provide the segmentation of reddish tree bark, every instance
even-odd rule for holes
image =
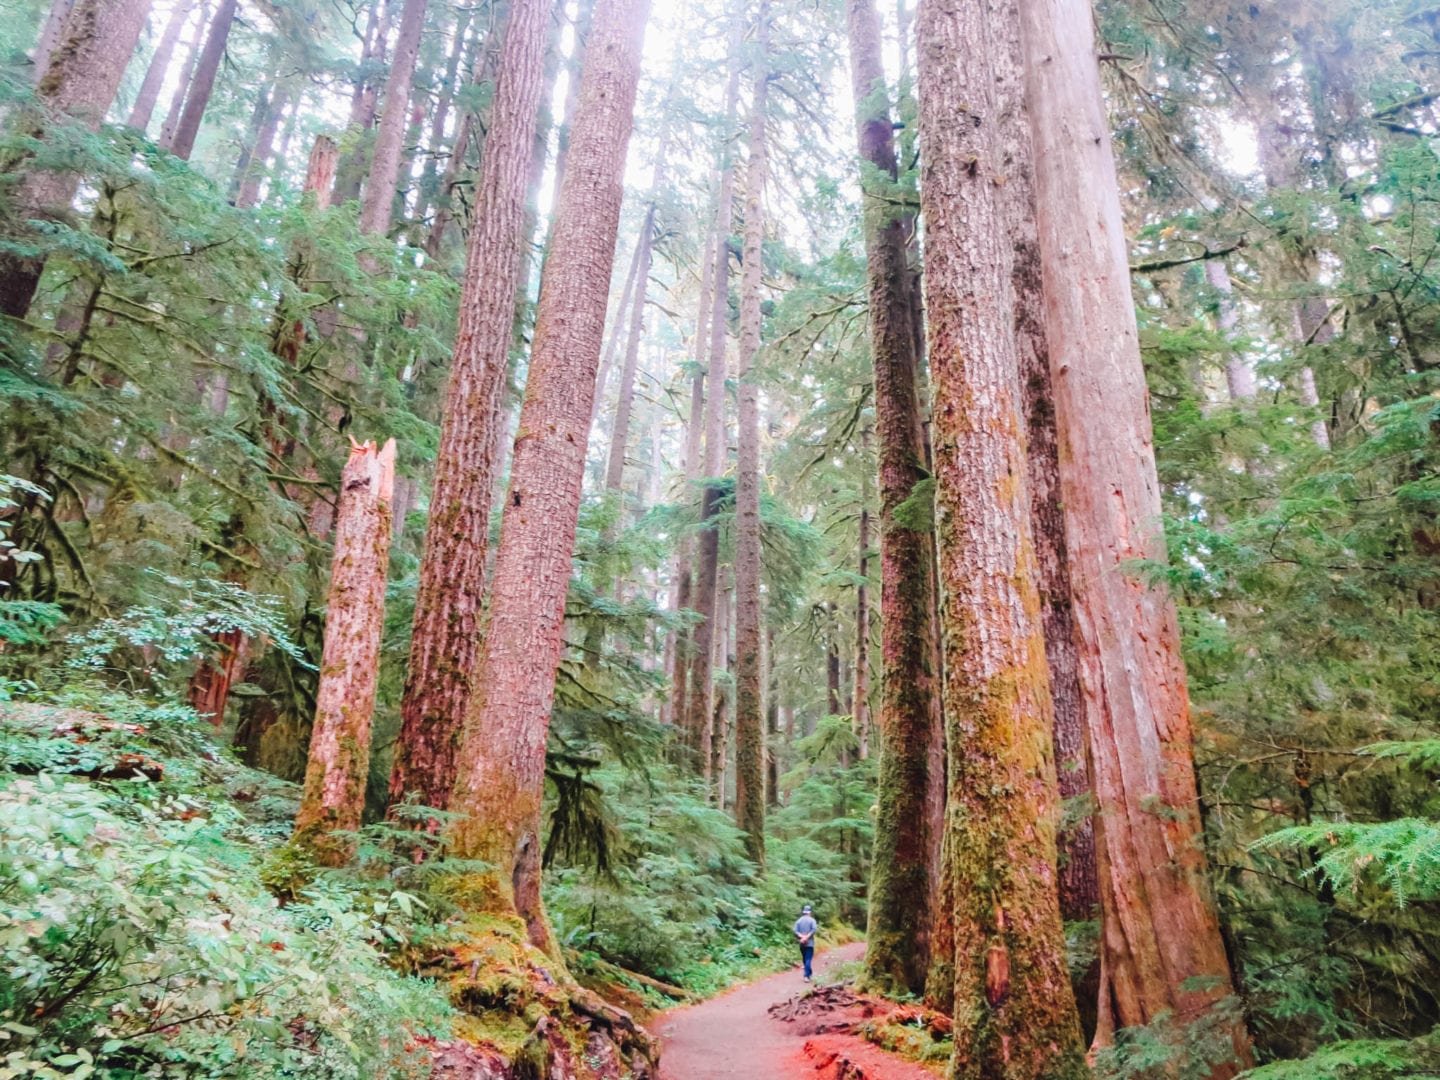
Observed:
[[[1063,509],[1060,502],[1059,454],[1045,317],[1045,301],[1035,206],[1034,161],[1024,91],[1023,61],[1016,0],[989,0],[1000,171],[1006,179],[1000,197],[1004,234],[1011,242],[1014,326],[1028,447],[1026,463],[1040,610],[1051,691],[1057,780],[1061,798],[1089,798],[1091,786],[1086,744],[1086,718],[1080,684]],[[1083,921],[1097,918],[1099,901],[1093,821],[1087,814],[1058,835],[1060,907],[1065,920]],[[1075,983],[1084,1029],[1093,1032],[1099,973],[1098,962]]]
[[[426,17],[427,0],[405,0],[393,57],[386,83],[384,100],[360,213],[360,226],[362,233],[382,234],[388,231],[400,172],[402,143],[421,37]]]
[[[136,47],[151,5],[151,0],[76,0],[36,86],[37,109],[23,120],[29,138],[42,141],[53,123],[76,123],[97,131],[117,92],[126,66]],[[80,179],[75,172],[26,168],[30,153],[22,153],[2,164],[0,171],[20,174],[10,194],[12,208],[18,219],[52,220],[67,213]],[[44,269],[44,258],[8,253],[0,255],[0,314],[22,319],[29,309]]]
[[[186,93],[185,104],[172,140],[167,148],[178,157],[189,160],[223,60],[237,9],[237,0],[220,0],[220,4],[210,25],[204,47],[199,56],[194,76]]]
[[[453,804],[462,815],[451,832],[455,855],[491,865],[466,892],[472,901],[524,919],[532,942],[562,964],[540,898],[540,833],[546,745],[557,668],[563,646],[564,604],[570,578],[588,431],[612,268],[648,0],[598,0],[576,117],[567,172],[558,197],[553,246],[544,271],[530,364],[491,590],[488,622],[468,711]]]
[[[166,75],[172,61],[174,50],[191,10],[191,4],[185,0],[177,0],[163,30],[127,120],[127,125],[142,132],[148,128]]]
[[[410,797],[429,807],[447,808],[455,778],[455,750],[464,720],[479,638],[491,501],[496,471],[496,433],[527,233],[526,205],[539,108],[545,80],[544,59],[549,30],[550,0],[514,0],[504,43],[490,129],[481,166],[460,307],[460,320],[445,407],[419,583],[401,726],[388,792],[392,805]]]
[[[1019,363],[1013,323],[1012,262],[1001,203],[1003,169],[993,67],[996,42],[985,5],[921,0],[917,16],[920,125],[925,146],[921,191],[926,232],[925,287],[933,384],[937,530],[944,603],[945,713],[949,734],[949,852],[954,880],[955,1048],[950,1074],[958,1079],[1057,1080],[1088,1075],[1068,972],[1056,880],[1058,797],[1052,746],[1052,716],[1031,529]]]
[[[335,832],[352,833],[360,827],[369,762],[371,725],[378,674],[390,542],[395,446],[391,439],[378,451],[373,443],[355,444],[342,474],[319,684],[306,773],[295,828],[295,840],[309,848],[323,865],[341,865],[352,856],[353,843]]]
[[[892,212],[890,190],[899,170],[880,50],[882,29],[873,0],[848,0],[848,24],[862,174],[879,467],[882,679],[877,730],[880,745],[875,844],[870,892],[865,982],[879,991],[894,994],[922,993],[932,961],[931,938],[944,787],[939,641],[935,611],[934,540],[928,527],[896,518],[899,509],[928,475],[919,388],[920,342],[915,333],[919,297],[906,246],[914,228],[914,216]]]
[[[1036,174],[1037,214],[1059,444],[1060,494],[1065,513],[1077,643],[1098,813],[1096,822],[1102,912],[1102,988],[1097,1042],[1108,1042],[1115,1028],[1151,1023],[1166,1014],[1181,1024],[1212,1021],[1234,1040],[1237,1062],[1249,1061],[1248,1038],[1235,1014],[1214,1010],[1234,990],[1206,872],[1191,742],[1189,707],[1175,610],[1169,598],[1127,568],[1136,559],[1165,560],[1160,497],[1115,170],[1088,0],[1019,0]],[[1233,1075],[1234,1065],[1217,1067],[1214,1076]]]
[[[747,855],[763,868],[765,851],[765,811],[764,736],[761,652],[762,647],[759,392],[755,370],[761,349],[764,217],[764,192],[768,171],[767,144],[769,4],[761,0],[755,37],[754,68],[745,192],[738,379],[738,449],[735,514],[735,820],[745,836]]]

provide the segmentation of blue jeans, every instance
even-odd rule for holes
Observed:
[[[813,945],[802,945],[800,949],[804,968],[804,976],[808,979],[812,977],[812,963],[815,949]]]

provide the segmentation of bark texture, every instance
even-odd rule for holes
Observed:
[[[1006,181],[999,195],[1004,235],[1010,240],[1013,317],[1027,444],[1026,471],[1041,617],[1053,707],[1055,755],[1059,793],[1065,800],[1089,797],[1090,777],[1087,753],[1085,704],[1081,694],[1063,509],[1060,501],[1059,452],[1045,318],[1044,286],[1036,218],[1034,167],[1016,0],[988,0],[993,45],[996,121],[1000,170]],[[1058,836],[1061,915],[1067,920],[1091,920],[1098,916],[1099,897],[1093,823],[1088,814]],[[1080,980],[1076,988],[1088,998],[1081,1005],[1082,1017],[1092,1029],[1098,967]]]
[[[178,40],[190,13],[191,4],[183,0],[177,0],[163,30],[127,120],[127,125],[144,133],[148,127],[154,112],[165,77],[168,72]]]
[[[1186,682],[1173,603],[1126,568],[1134,559],[1165,559],[1151,425],[1131,293],[1116,174],[1096,55],[1090,5],[1084,0],[1019,0],[1036,169],[1037,208],[1059,444],[1061,499],[1065,510],[1077,643],[1095,789],[1102,910],[1102,988],[1097,1042],[1106,1043],[1115,1028],[1149,1023],[1167,1013],[1177,1025],[1211,1020],[1233,1041],[1237,1063],[1248,1061],[1248,1039],[1235,1014],[1215,1009],[1234,990],[1205,873]],[[1221,1066],[1213,1076],[1234,1075],[1234,1066]]]
[[[944,603],[945,714],[949,732],[948,842],[954,880],[955,1046],[951,1077],[1050,1080],[1085,1076],[1080,1029],[1068,975],[1055,869],[1058,802],[1051,733],[1053,724],[1031,529],[1019,363],[1013,320],[1012,257],[1001,206],[1002,165],[994,70],[995,45],[986,5],[957,0],[921,0],[917,18],[920,123],[926,147],[921,188],[926,234],[925,288],[932,373],[937,536]]]
[[[110,107],[145,24],[152,0],[75,0],[36,86],[37,110],[22,121],[31,139],[43,140],[52,124],[76,123],[96,132]],[[18,173],[20,178],[11,191],[11,204],[19,220],[53,220],[66,214],[78,187],[79,175],[70,171],[27,168],[28,152],[2,164],[0,171]],[[29,308],[44,268],[44,259],[10,253],[0,254],[0,314],[23,319]]]
[[[75,0],[52,0],[46,19],[41,28],[31,59],[36,79],[42,76],[49,62],[50,57],[64,32],[65,24],[75,4]]]
[[[372,717],[378,674],[391,529],[390,508],[393,491],[395,445],[392,439],[378,452],[373,442],[354,446],[342,474],[316,711],[301,802],[296,821],[296,840],[310,849],[323,865],[341,865],[351,856],[351,841],[332,834],[359,829],[369,762]]]
[[[528,376],[492,584],[488,623],[466,720],[453,805],[463,816],[453,829],[453,849],[460,858],[482,859],[493,868],[474,881],[470,901],[524,919],[532,942],[560,963],[559,950],[546,921],[540,896],[541,818],[547,733],[563,639],[565,599],[571,573],[589,425],[613,262],[648,0],[599,0],[584,69],[567,170],[558,198],[552,251],[545,266]]]
[[[360,215],[360,228],[363,233],[382,234],[388,231],[401,167],[402,142],[421,36],[425,23],[427,0],[405,0],[393,57],[386,85],[383,109],[378,127]]]
[[[735,821],[745,836],[746,851],[752,860],[764,867],[765,792],[762,645],[759,391],[755,367],[761,351],[764,217],[764,193],[768,172],[767,144],[769,4],[762,0],[758,15],[747,157],[740,315],[738,386],[738,451],[735,508]]]
[[[221,0],[209,28],[204,47],[198,58],[194,75],[186,93],[185,102],[173,139],[167,148],[178,157],[188,160],[193,151],[203,117],[208,105],[220,67],[224,57],[237,9],[237,0]]]
[[[932,961],[931,937],[944,780],[939,641],[935,612],[934,541],[928,526],[897,517],[897,511],[929,475],[919,390],[920,343],[915,332],[918,285],[911,271],[907,245],[914,228],[913,214],[895,212],[889,198],[899,170],[881,56],[881,25],[873,0],[848,0],[848,27],[864,196],[870,335],[873,360],[879,469],[881,594],[881,689],[877,731],[880,747],[875,843],[870,888],[865,983],[887,994],[922,993]]]
[[[516,0],[512,6],[484,158],[477,183],[476,211],[471,229],[456,342],[448,389],[417,596],[407,681],[402,703],[402,724],[388,791],[392,805],[410,797],[428,807],[447,808],[454,783],[456,743],[463,725],[479,638],[491,501],[496,471],[496,436],[527,233],[526,201],[544,73],[551,4],[546,0]]]

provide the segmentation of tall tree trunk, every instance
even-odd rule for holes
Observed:
[[[629,341],[626,330],[632,306],[642,255],[648,258],[649,237],[647,232],[642,231],[636,242],[614,319],[610,321],[611,331],[606,340],[599,367],[592,421],[592,427],[602,406],[610,372],[622,343]]]
[[[1087,1075],[1077,1014],[1069,983],[1056,877],[1058,798],[1052,743],[1053,720],[1035,575],[1018,357],[1013,326],[1011,260],[1001,205],[1002,167],[992,65],[996,46],[985,5],[921,0],[917,22],[920,119],[925,145],[921,192],[926,231],[925,288],[933,382],[937,527],[944,606],[945,710],[950,749],[948,834],[955,883],[955,1048],[950,1074],[957,1079],[1056,1080]]]
[[[193,34],[187,45],[185,57],[158,136],[158,145],[168,148],[172,145],[183,112],[185,100],[192,81],[195,68],[209,24],[211,7],[209,0],[202,0]]]
[[[484,860],[492,868],[477,877],[472,901],[524,919],[532,942],[563,966],[540,897],[541,819],[546,743],[557,668],[563,648],[564,604],[571,574],[589,424],[612,268],[648,0],[598,0],[574,129],[569,166],[558,199],[552,251],[545,267],[525,395],[490,597],[487,626],[468,710],[452,807],[463,815],[453,827],[453,851],[458,858]]]
[[[419,198],[415,215],[417,223],[424,220],[438,200],[438,158],[445,141],[445,134],[462,74],[468,80],[473,70],[475,56],[484,36],[477,32],[473,37],[469,33],[473,11],[469,8],[462,8],[456,12],[451,47],[447,57],[438,96],[430,118],[430,126],[426,142],[427,154],[419,185]]]
[[[341,865],[352,856],[352,842],[334,833],[352,833],[360,827],[369,762],[371,725],[379,668],[391,526],[395,444],[391,439],[378,451],[373,443],[353,446],[342,476],[316,711],[295,835],[323,865]]]
[[[704,368],[709,340],[709,321],[711,316],[714,230],[712,229],[701,251],[701,282],[694,337],[692,343],[693,360],[697,368],[691,379],[690,407],[685,432],[684,485],[682,497],[686,502],[693,498],[695,485],[700,476],[704,427]],[[693,629],[683,626],[675,634],[674,662],[671,674],[671,695],[670,716],[683,740],[689,728],[686,716],[694,654]],[[695,543],[692,536],[685,532],[678,541],[676,557],[676,612],[690,611],[693,601]]]
[[[60,41],[65,30],[65,25],[76,4],[76,0],[52,0],[31,57],[34,76],[37,82],[44,74],[54,50]]]
[[[745,836],[747,855],[760,866],[764,866],[765,787],[764,778],[764,736],[761,652],[762,647],[759,392],[756,368],[761,349],[764,217],[764,193],[767,177],[767,145],[769,0],[761,0],[752,61],[754,67],[745,194],[738,375],[738,448],[735,521],[735,743],[736,773],[735,820]]]
[[[178,157],[189,160],[224,57],[237,8],[237,0],[220,0],[220,5],[210,26],[204,47],[199,57],[194,77],[187,92],[184,106],[172,141],[167,148]]]
[[[526,243],[526,204],[545,69],[544,60],[549,28],[550,0],[515,0],[511,9],[489,130],[481,165],[460,306],[460,320],[446,401],[417,596],[407,681],[401,708],[402,722],[389,788],[391,805],[411,797],[427,807],[447,808],[454,783],[456,744],[462,729],[479,640],[491,501],[496,469],[496,433]]]
[[[871,733],[869,667],[870,610],[868,589],[870,534],[870,487],[869,454],[870,429],[867,424],[860,432],[862,468],[858,530],[858,582],[856,590],[856,633],[854,667],[854,699],[852,707],[852,723],[857,742],[859,760],[867,760],[870,755],[870,737]]]
[[[400,172],[402,143],[421,36],[425,23],[427,0],[405,0],[392,63],[386,83],[384,105],[376,137],[360,215],[361,233],[382,234],[388,231]]]
[[[1035,168],[1024,91],[1024,65],[1016,0],[989,0],[995,97],[995,121],[1000,174],[1006,178],[999,195],[1003,234],[1010,239],[1015,342],[1019,361],[1021,401],[1028,446],[1026,470],[1040,612],[1053,708],[1053,729],[1058,790],[1062,799],[1089,799],[1091,787],[1086,742],[1087,725],[1080,683],[1064,515],[1060,499],[1059,454],[1047,332],[1044,286],[1035,203]],[[1087,813],[1057,835],[1060,909],[1066,921],[1088,921],[1098,917],[1099,897],[1093,820]],[[1074,983],[1084,1033],[1094,1033],[1099,974],[1098,958]]]
[[[76,123],[96,132],[113,102],[126,67],[137,46],[152,0],[76,0],[36,88],[37,108],[22,121],[29,139],[45,140],[53,123]],[[23,152],[2,163],[0,171],[20,174],[10,193],[11,208],[17,220],[54,220],[67,214],[80,182],[77,172],[27,168],[30,152]],[[44,270],[44,258],[5,252],[0,255],[0,314],[19,319],[26,315]]]
[[[765,658],[768,681],[766,701],[766,724],[767,740],[765,757],[766,767],[766,801],[769,808],[778,808],[780,804],[780,741],[782,735],[779,668],[776,652],[776,636],[773,624],[767,626]]]
[[[1205,279],[1216,292],[1216,326],[1226,343],[1225,372],[1228,394],[1233,404],[1251,401],[1258,395],[1254,372],[1241,351],[1235,347],[1234,338],[1239,319],[1239,310],[1234,298],[1233,286],[1223,259],[1214,258],[1204,261]]]
[[[867,165],[862,173],[869,296],[870,338],[874,364],[876,427],[879,438],[881,689],[877,730],[880,745],[876,824],[869,902],[865,983],[892,995],[922,993],[932,960],[931,943],[939,836],[944,796],[939,640],[935,611],[934,542],[929,526],[897,518],[898,509],[928,476],[919,387],[921,357],[914,319],[919,297],[906,246],[915,226],[913,215],[893,213],[889,198],[899,168],[881,58],[881,22],[872,0],[848,0],[848,23],[860,152]]]
[[[175,48],[191,10],[191,4],[186,0],[177,0],[163,30],[127,120],[127,125],[142,132],[148,128],[165,78],[169,70]]]
[[[384,69],[389,40],[389,31],[395,9],[394,0],[375,1],[369,4],[369,16],[363,36],[360,60],[352,89],[350,114],[346,132],[353,141],[337,167],[336,187],[331,200],[340,205],[359,196],[366,171],[367,134],[375,124],[378,94],[376,72]]]
[[[653,195],[643,219],[637,246],[632,306],[629,312],[625,354],[622,366],[605,473],[605,488],[607,492],[618,492],[622,487],[631,416],[633,410],[635,383],[652,256],[655,204]]]
[[[250,208],[258,204],[267,166],[274,149],[275,138],[282,117],[291,102],[291,90],[285,83],[277,85],[271,97],[256,136],[254,144],[247,157],[243,169],[238,170],[240,181],[234,205],[240,208]]]
[[[1235,1014],[1213,1009],[1234,990],[1206,873],[1192,750],[1189,710],[1176,614],[1170,599],[1127,568],[1135,559],[1165,560],[1160,497],[1114,162],[1101,88],[1089,0],[1019,0],[1036,174],[1037,211],[1059,444],[1060,496],[1065,515],[1078,654],[1098,812],[1096,825],[1102,912],[1102,987],[1097,1043],[1107,1043],[1115,1028],[1147,1024],[1162,1016],[1219,1024],[1233,1037],[1237,1062],[1249,1061],[1248,1038]],[[1213,1076],[1233,1075],[1234,1067],[1221,1065]]]
[[[701,519],[694,587],[694,609],[700,617],[692,632],[694,650],[689,675],[689,698],[685,711],[687,743],[696,772],[708,777],[711,748],[712,659],[719,564],[719,532],[715,521],[721,492],[714,484],[707,484],[702,495]],[[726,454],[724,410],[729,294],[729,240],[731,233],[734,196],[734,170],[732,145],[728,137],[721,150],[721,175],[717,205],[715,262],[712,271],[712,306],[706,376],[706,410],[704,470],[706,479],[718,477],[725,468]],[[724,111],[727,136],[735,127],[739,94],[740,70],[739,45],[744,11],[738,9],[731,14],[730,72],[725,93]]]

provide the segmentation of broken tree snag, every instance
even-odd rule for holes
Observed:
[[[360,824],[369,762],[371,723],[377,681],[391,530],[391,506],[394,478],[395,444],[391,439],[378,452],[373,442],[354,444],[342,475],[335,529],[335,543],[316,711],[300,808],[296,820],[296,840],[312,849],[318,861],[326,865],[340,865],[350,857],[351,843],[331,834],[356,831]]]

